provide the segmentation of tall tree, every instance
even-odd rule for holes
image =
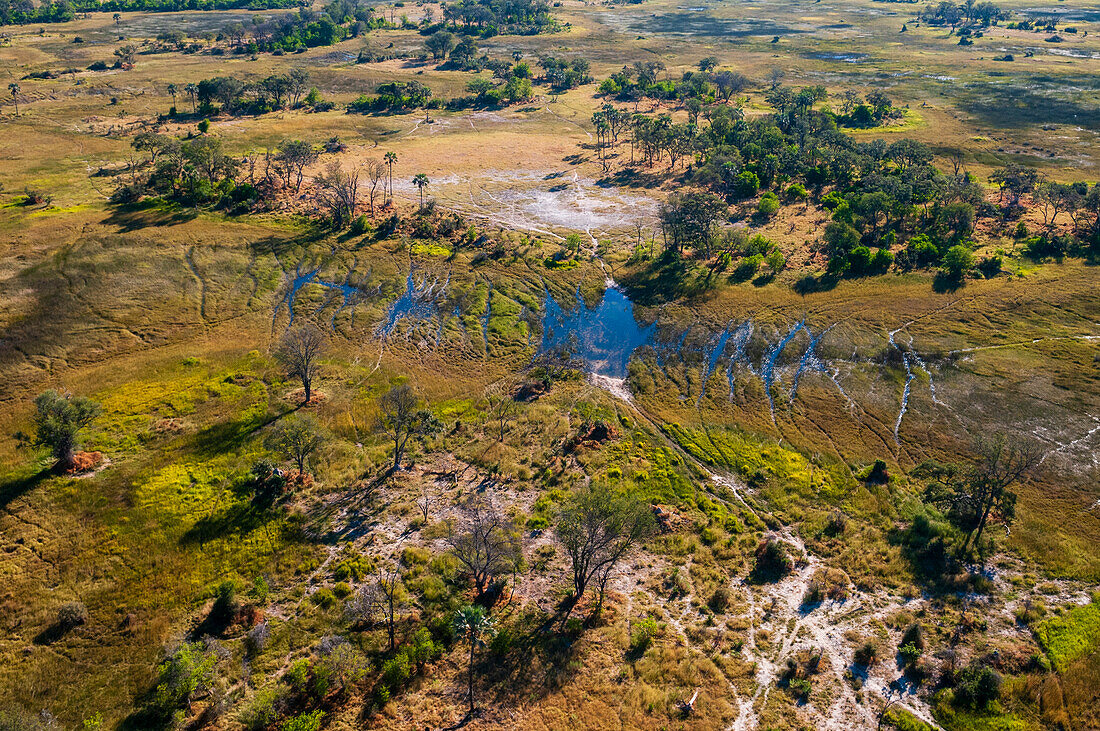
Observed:
[[[514,571],[522,555],[522,547],[519,529],[512,520],[501,513],[486,496],[474,495],[462,507],[460,520],[457,526],[452,525],[447,539],[453,554],[474,582],[477,602],[491,604],[486,602],[487,596],[494,583],[500,576]]]
[[[281,339],[275,351],[275,358],[283,367],[289,376],[300,379],[304,392],[304,403],[309,404],[312,399],[312,383],[319,373],[320,367],[319,360],[324,351],[325,337],[319,328],[311,324],[307,324],[288,329]]]
[[[602,607],[606,585],[611,573],[619,562],[632,547],[648,538],[655,531],[655,521],[650,506],[635,496],[600,483],[592,483],[576,490],[567,497],[560,511],[555,529],[557,537],[570,558],[573,583],[573,604],[578,603],[589,586],[595,582],[598,591],[597,614]]]
[[[381,413],[379,429],[393,441],[393,471],[398,470],[409,440],[417,438],[423,438],[435,433],[440,429],[440,424],[430,410],[423,408],[419,399],[408,384],[401,384],[391,389],[380,397],[379,406]]]
[[[924,495],[926,500],[946,510],[950,520],[965,533],[965,538],[959,549],[959,556],[965,555],[972,542],[982,551],[981,540],[985,529],[993,521],[1009,526],[1015,518],[1016,495],[1009,488],[1026,478],[1040,463],[1043,453],[1038,444],[1013,439],[1000,433],[990,437],[979,437],[974,444],[975,461],[970,465],[947,464],[931,461],[924,462],[914,470],[914,476],[930,481]]]
[[[318,155],[311,144],[300,140],[285,140],[279,145],[276,160],[282,168],[285,183],[289,188],[293,182],[295,194],[300,191],[304,175],[304,169],[315,161]]]
[[[305,475],[309,459],[325,442],[325,435],[313,417],[292,415],[281,420],[274,425],[264,441],[265,447],[281,454],[295,463],[300,475]]]
[[[491,638],[494,633],[494,623],[483,607],[470,605],[457,610],[454,620],[454,627],[456,635],[463,641],[469,643],[468,674],[467,672],[468,687],[469,715],[472,716],[476,711],[474,688],[474,673],[476,648],[485,646],[487,639]]]
[[[413,179],[413,184],[419,189],[420,197],[420,207],[422,211],[424,207],[424,189],[431,183],[425,173],[418,173]]]
[[[393,167],[399,159],[394,151],[387,151],[384,156],[384,160],[387,166],[389,175],[389,198],[392,202],[393,194]]]
[[[358,206],[360,169],[345,171],[337,161],[332,161],[321,174],[315,177],[317,200],[328,212],[333,224],[337,228],[343,228],[354,219]],[[372,213],[374,192],[372,187],[371,195]],[[377,164],[372,161],[368,161],[368,165]]]
[[[20,85],[15,82],[11,82],[8,87],[12,98],[15,104],[16,116],[19,117],[19,100],[18,96],[20,92]]]

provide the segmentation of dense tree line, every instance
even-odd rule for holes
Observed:
[[[377,87],[374,95],[362,95],[347,106],[348,113],[369,113],[396,112],[415,109],[458,109],[494,107],[527,101],[532,97],[533,89],[529,65],[521,61],[514,64],[482,58],[479,63],[472,64],[472,71],[490,67],[493,71],[493,79],[478,76],[467,83],[468,95],[447,100],[433,97],[432,89],[417,80],[384,82]]]
[[[975,265],[971,252],[976,219],[983,217],[1004,223],[1020,216],[1024,199],[1044,212],[1045,231],[1026,240],[1028,254],[1037,258],[1100,251],[1100,187],[1047,182],[1034,169],[1012,166],[995,171],[991,178],[1001,193],[997,203],[988,202],[983,186],[956,163],[953,173],[944,173],[933,165],[933,152],[927,145],[911,139],[859,142],[838,130],[838,114],[814,107],[826,95],[821,87],[794,89],[776,86],[765,94],[775,113],[764,117],[746,120],[738,107],[711,104],[685,122],[675,122],[671,114],[633,114],[607,103],[594,117],[599,154],[630,141],[630,164],[683,169],[683,179],[709,191],[710,195],[682,194],[673,197],[662,213],[666,236],[677,251],[686,247],[709,259],[724,204],[758,199],[755,215],[764,219],[776,213],[782,200],[799,204],[811,198],[831,215],[821,234],[831,276],[873,274],[896,264],[902,268],[939,266],[949,279],[962,279]],[[1001,266],[997,259],[977,263],[983,274],[996,274]],[[1070,224],[1068,231],[1055,227],[1059,219]],[[1027,237],[1026,225],[1015,233]]]
[[[973,0],[967,0],[963,3],[956,3],[944,0],[936,4],[927,6],[916,14],[919,20],[933,26],[950,26],[954,28],[961,24],[984,27],[988,27],[1010,17],[1010,13],[991,2],[977,2]]]
[[[287,108],[296,108],[302,105],[309,89],[309,74],[301,69],[292,69],[289,73],[272,75],[256,81],[246,81],[233,77],[218,77],[202,80],[196,84],[186,86],[185,91],[192,101],[193,112],[207,116],[219,111],[235,115],[248,114],[260,114]]]
[[[235,9],[266,10],[298,7],[306,5],[302,0],[138,0],[53,0],[36,5],[32,0],[0,0],[0,25],[17,24],[68,22],[81,15],[93,12],[174,12],[188,10],[220,10]]]
[[[556,30],[558,25],[549,12],[550,4],[545,0],[460,0],[444,5],[442,10],[443,24],[464,32],[476,32],[486,38],[500,33],[508,34],[531,35]]]

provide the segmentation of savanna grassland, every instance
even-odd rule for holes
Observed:
[[[932,5],[881,2],[507,3],[481,2],[172,11],[138,2],[96,13],[65,5],[0,7],[0,242],[0,729],[272,728],[1085,729],[1100,728],[1100,186],[1100,13],[1083,3]],[[579,556],[598,560],[578,584]]]

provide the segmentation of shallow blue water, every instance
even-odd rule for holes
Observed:
[[[654,344],[656,324],[641,325],[635,317],[633,303],[618,287],[609,287],[595,306],[589,308],[578,292],[574,305],[566,310],[551,295],[546,297],[544,306],[541,349],[545,351],[564,345],[572,349],[574,355],[585,362],[591,372],[614,378],[626,378],[628,361],[639,347]]]
[[[406,289],[402,294],[387,310],[383,321],[378,328],[378,333],[384,337],[388,336],[393,333],[399,323],[404,319],[415,320],[427,319],[438,315],[438,303],[434,292],[435,284],[422,283],[419,287],[415,283],[412,269],[406,278]]]

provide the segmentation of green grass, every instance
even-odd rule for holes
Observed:
[[[1075,661],[1096,651],[1100,646],[1100,603],[1095,600],[1086,605],[1072,608],[1060,615],[1051,617],[1040,622],[1035,629],[1035,635],[1057,671],[1063,672]]]
[[[995,702],[987,710],[978,710],[959,708],[952,704],[953,695],[949,689],[936,694],[934,706],[934,714],[937,721],[948,731],[1027,731],[1037,727],[1033,723],[1005,711]]]

